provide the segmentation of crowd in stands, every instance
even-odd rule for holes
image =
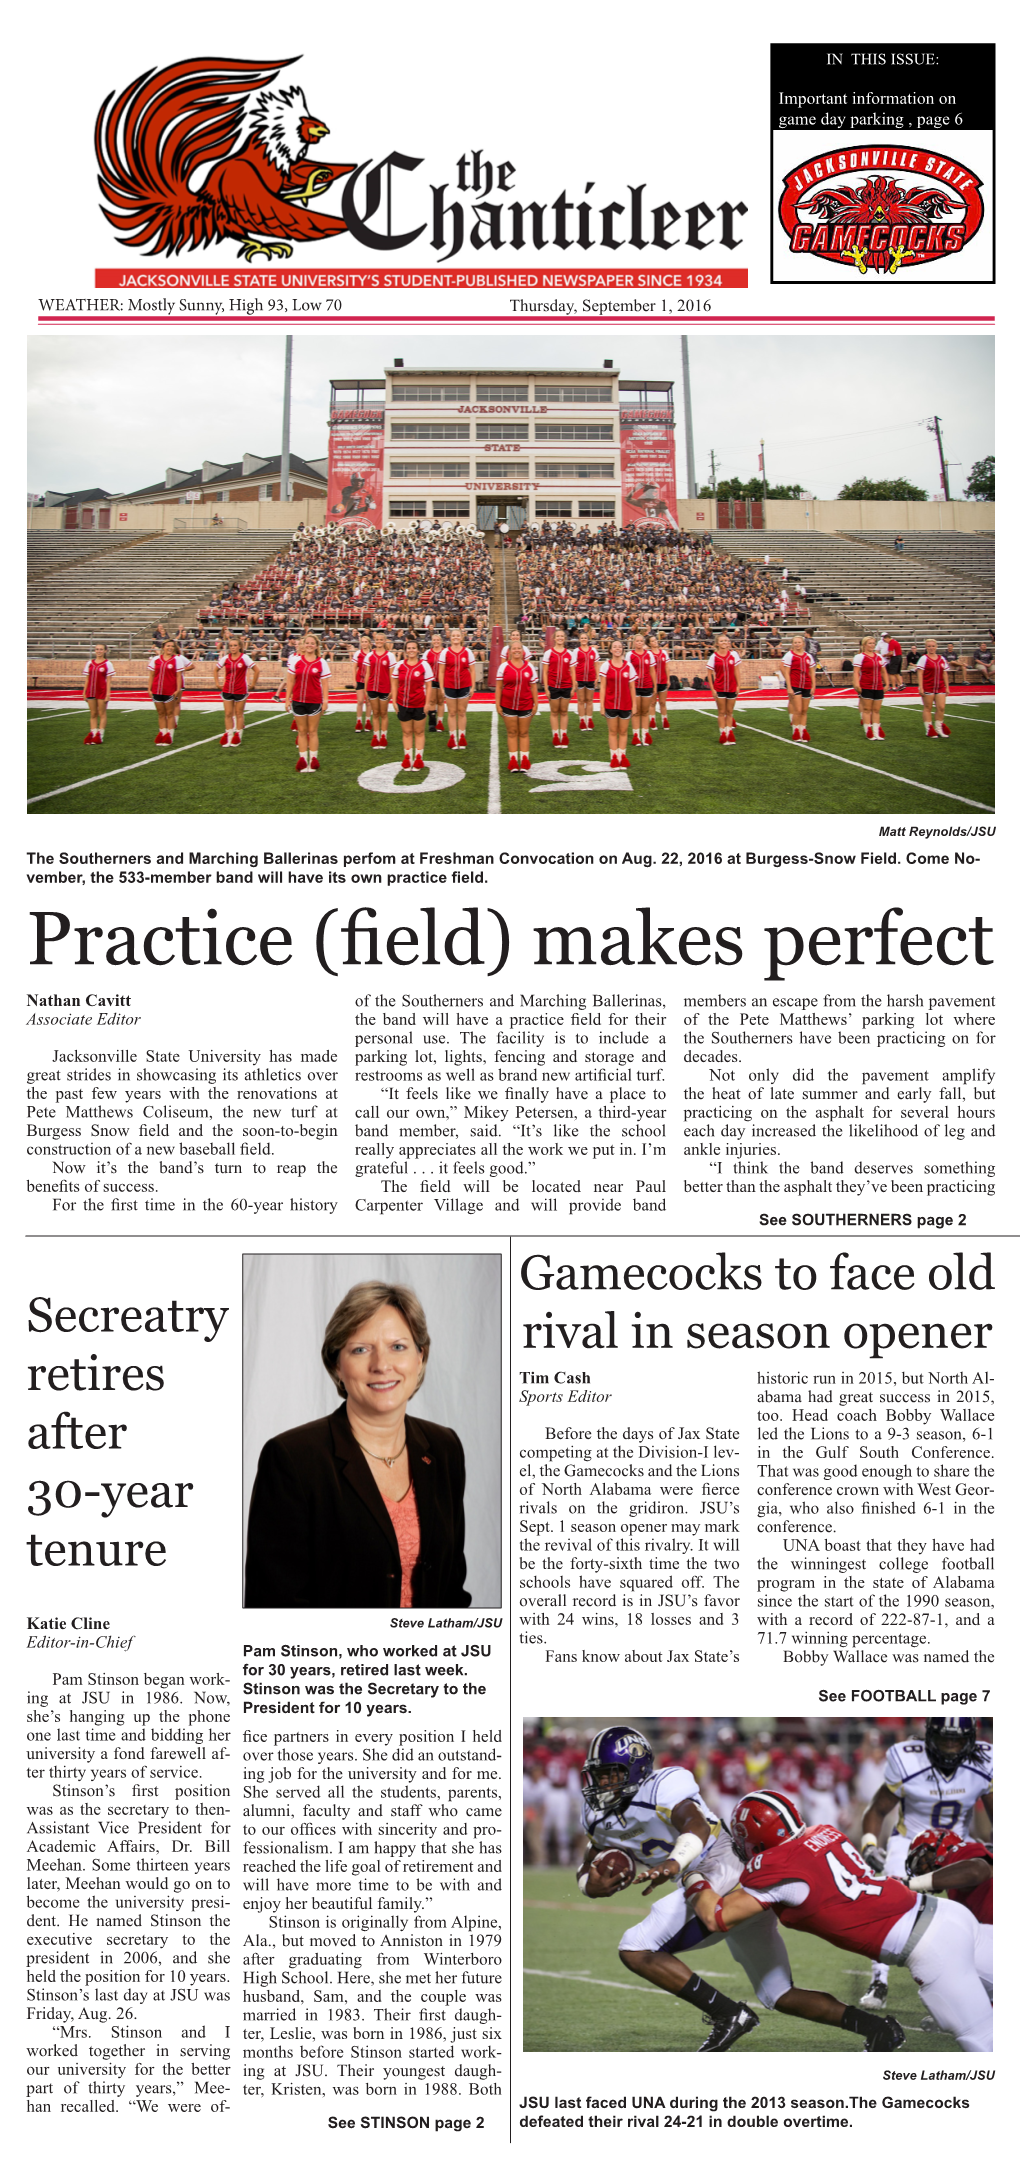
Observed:
[[[803,588],[791,583],[782,562],[745,561],[715,550],[710,540],[677,529],[607,524],[589,534],[578,534],[568,522],[555,526],[547,522],[517,534],[517,565],[522,604],[520,627],[525,633],[545,624],[563,624],[570,639],[587,622],[596,640],[629,636],[637,626],[656,632],[675,659],[704,656],[716,631],[726,631],[743,653],[781,655],[785,646],[784,632],[807,623],[808,609]]]
[[[491,564],[483,533],[474,529],[431,529],[419,524],[405,531],[299,527],[289,544],[269,563],[246,578],[229,583],[199,614],[203,650],[223,627],[235,628],[251,641],[259,640],[272,654],[310,628],[330,647],[352,642],[360,631],[382,628],[399,640],[412,631],[427,640],[431,629],[459,621],[468,635],[488,628]]]

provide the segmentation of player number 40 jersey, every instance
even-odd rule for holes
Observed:
[[[960,1835],[968,1834],[976,1802],[992,1789],[992,1748],[979,1744],[948,1777],[933,1767],[922,1739],[897,1742],[888,1750],[883,1781],[901,1803],[895,1831],[911,1840],[926,1828],[953,1829]]]
[[[677,1839],[677,1832],[671,1820],[672,1808],[689,1801],[694,1803],[704,1817],[714,1837],[719,1834],[721,1824],[701,1795],[694,1775],[681,1767],[671,1767],[654,1773],[639,1789],[633,1800],[618,1813],[601,1814],[585,1806],[581,1819],[583,1832],[600,1848],[622,1848],[637,1860],[650,1864],[669,1856]]]

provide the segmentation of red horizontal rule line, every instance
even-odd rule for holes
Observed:
[[[891,315],[775,313],[748,313],[729,315],[712,311],[712,326],[721,324],[858,325],[862,324],[918,326],[947,325],[995,325],[995,315],[942,314],[938,315],[905,314]],[[389,316],[352,315],[345,312],[342,321],[345,326],[356,324],[390,326],[416,324],[448,324],[460,327],[476,324],[498,324],[509,328],[532,329],[535,322],[507,315],[466,314],[458,316],[435,314],[412,316],[402,312]],[[236,321],[222,314],[184,318],[168,317],[88,315],[73,313],[42,313],[36,318],[39,324],[73,323],[82,328],[89,326],[153,328],[155,323],[220,326]],[[263,323],[271,326],[289,322],[310,326],[307,316],[278,312],[269,315],[245,314],[244,324]],[[600,321],[595,315],[585,318],[557,317],[557,324],[577,323],[582,329]],[[693,319],[687,313],[673,317],[665,313],[655,319],[657,323],[672,321],[690,323]],[[634,319],[646,324],[650,321],[643,315]],[[613,321],[621,321],[621,312],[615,312]]]
[[[209,271],[144,270],[131,267],[96,268],[93,281],[97,289],[176,292],[207,289],[361,291],[437,290],[466,291],[481,289],[583,291],[595,288],[618,291],[657,288],[695,290],[704,287],[746,289],[749,280],[746,268],[647,271],[592,268],[576,272],[516,268],[508,271],[450,270],[428,267],[408,267],[397,270],[360,270],[325,268],[305,271],[286,269],[260,270],[237,268]]]

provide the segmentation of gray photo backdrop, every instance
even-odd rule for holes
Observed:
[[[243,1262],[243,1426],[244,1530],[259,1454],[265,1441],[280,1432],[332,1412],[338,1404],[337,1392],[321,1361],[320,1350],[327,1320],[349,1287],[366,1279],[405,1284],[416,1292],[425,1312],[432,1343],[425,1383],[410,1404],[412,1414],[455,1429],[465,1447],[467,1583],[474,1607],[492,1608],[500,1605],[501,1259],[493,1254],[246,1255]]]

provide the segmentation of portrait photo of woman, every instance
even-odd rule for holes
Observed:
[[[258,1454],[246,1514],[245,1604],[246,1608],[435,1609],[499,1604],[499,1257],[349,1258],[246,1257],[244,1311],[246,1465]],[[293,1412],[307,1361],[315,1299],[323,1337],[304,1391],[311,1409],[329,1395],[333,1404],[294,1427],[276,1428],[259,1450],[257,1442],[286,1397]],[[282,1326],[302,1319],[302,1359],[279,1360]],[[438,1364],[426,1312],[426,1300],[441,1321]],[[467,1560],[478,1563],[474,1584]]]

